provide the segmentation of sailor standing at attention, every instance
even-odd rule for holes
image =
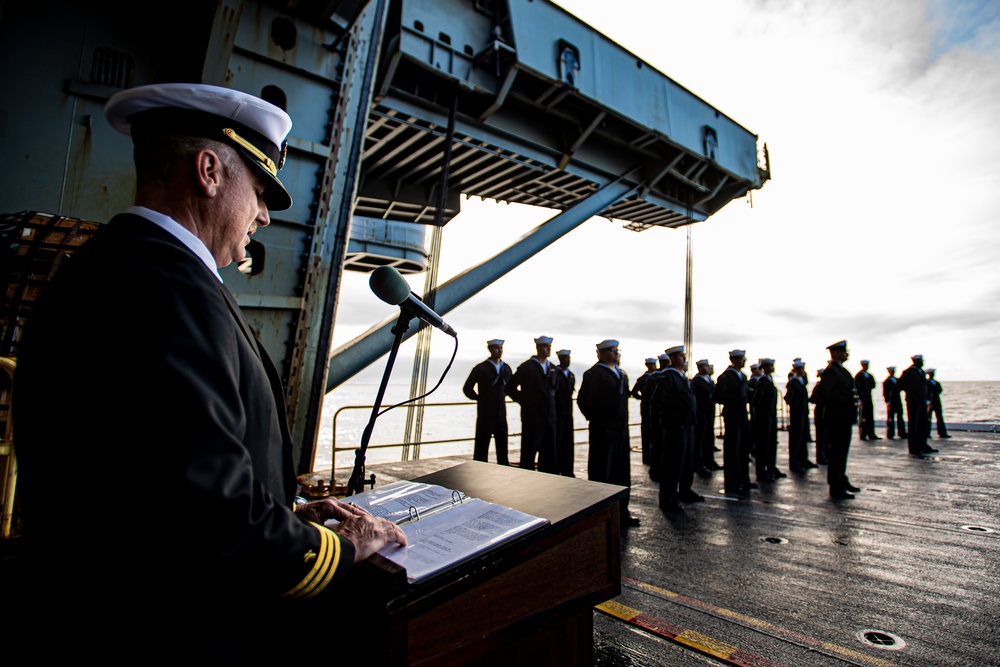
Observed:
[[[388,544],[407,542],[398,526],[333,498],[299,504],[282,380],[218,270],[244,260],[251,234],[271,222],[270,213],[290,208],[293,201],[278,178],[292,121],[285,111],[259,98],[229,88],[187,83],[164,83],[127,89],[112,96],[104,108],[110,126],[131,138],[136,172],[135,202],[63,263],[36,303],[22,338],[13,394],[25,556],[32,573],[27,608],[10,607],[35,624],[43,617],[45,631],[20,634],[25,650],[58,664],[90,656],[115,665],[153,652],[163,662],[199,661],[227,664],[277,662],[302,640],[301,625],[284,621],[346,604],[342,595],[354,565]],[[68,343],[83,344],[100,365],[97,373],[67,373],[61,353]],[[85,504],[51,488],[52,480],[83,479]],[[123,494],[124,486],[139,474],[146,493]],[[81,432],[98,438],[99,447],[80,447]]]
[[[552,338],[548,336],[540,336],[534,339],[536,354],[520,364],[507,386],[507,396],[520,405],[522,429],[520,462],[519,467],[534,471],[536,464],[539,471],[554,474],[559,474],[556,456],[556,409],[555,400],[557,381],[556,368],[550,361]]]
[[[506,402],[506,386],[512,375],[512,368],[502,360],[504,339],[493,339],[486,342],[490,357],[473,367],[463,387],[464,396],[477,403],[477,416],[475,429],[474,460],[487,462],[490,438],[495,441],[496,462],[501,465],[509,465],[508,452],[508,428]]]
[[[936,417],[936,426],[939,438],[950,438],[943,415],[941,396],[943,389],[940,383],[935,378],[935,368],[927,368],[928,384],[928,392],[930,404],[930,412],[928,416],[928,434],[930,430],[930,422]]]
[[[815,386],[811,400],[821,406],[823,413],[823,426],[825,433],[828,484],[830,496],[835,499],[850,499],[861,489],[851,484],[846,471],[853,426],[857,421],[857,407],[858,401],[853,378],[843,364],[849,357],[847,342],[843,340],[828,346],[831,359],[824,371],[820,382]]]
[[[606,339],[597,344],[597,362],[583,374],[577,397],[577,404],[589,424],[588,480],[631,487],[628,421],[629,386],[626,375],[618,369],[618,340]],[[639,519],[631,515],[628,509],[628,494],[620,506],[622,527],[639,525]]]
[[[773,382],[774,360],[770,358],[761,358],[760,363],[760,371],[751,403],[751,411],[754,416],[751,427],[754,431],[754,439],[757,451],[755,461],[757,481],[761,483],[770,483],[787,476],[776,467],[777,435],[777,390]]]
[[[630,393],[632,397],[640,400],[641,440],[642,460],[643,464],[650,465],[649,454],[651,439],[649,432],[652,426],[652,420],[649,413],[650,409],[650,403],[646,390],[648,381],[657,369],[657,358],[650,357],[645,359],[646,371],[636,379]]]
[[[571,350],[563,349],[557,352],[559,363],[557,370],[556,401],[557,424],[556,443],[558,473],[564,476],[574,477],[575,445],[573,402],[576,380],[575,376],[570,369],[571,357]]]
[[[801,472],[818,466],[808,458],[807,426],[809,419],[808,390],[805,383],[805,363],[800,359],[796,359],[793,363],[792,375],[787,382],[784,398],[789,407],[789,424],[788,429],[789,455],[789,468],[794,472]]]
[[[692,388],[696,396],[698,417],[696,427],[696,451],[695,472],[706,474],[723,468],[714,459],[715,448],[714,444],[715,404],[712,398],[715,386],[711,373],[711,365],[706,358],[695,362],[699,373],[691,380]]]
[[[887,439],[894,439],[898,428],[899,438],[907,438],[906,422],[904,416],[898,380],[895,375],[896,366],[890,366],[886,369],[888,374],[882,384],[883,399],[886,405],[886,417]]]
[[[697,401],[689,379],[683,373],[685,362],[685,346],[679,345],[664,350],[670,359],[670,366],[657,377],[653,399],[662,417],[663,439],[660,468],[659,507],[664,512],[673,513],[683,511],[680,502],[691,503],[704,501],[704,497],[693,491],[693,466],[696,448],[694,429],[697,421]]]
[[[876,385],[874,377],[868,372],[869,360],[865,359],[861,361],[861,368],[854,378],[855,386],[859,399],[859,436],[861,440],[881,440],[875,433],[874,418],[874,409],[872,393]]]
[[[904,370],[900,377],[897,385],[900,391],[905,393],[906,408],[908,420],[908,450],[911,455],[919,457],[937,452],[937,448],[932,448],[928,445],[930,405],[925,371],[923,369],[924,360],[922,355],[918,354],[911,357],[912,365]]]
[[[759,486],[749,479],[749,433],[747,387],[747,379],[741,370],[746,364],[745,350],[735,349],[729,352],[730,366],[719,376],[713,396],[715,403],[722,405],[724,428],[723,450],[724,492],[728,494],[743,494]]]

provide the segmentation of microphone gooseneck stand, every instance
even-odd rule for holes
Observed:
[[[369,478],[365,480],[365,468],[366,452],[388,383],[389,377],[403,337],[408,329],[412,316],[406,310],[402,310],[396,323],[391,330],[394,335],[394,339],[387,362],[371,413],[369,421],[363,433],[360,447],[355,450],[355,464],[350,478],[348,482],[347,495],[351,496],[364,491],[365,484],[373,488],[375,483],[375,476],[373,472]]]

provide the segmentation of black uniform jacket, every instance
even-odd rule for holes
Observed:
[[[901,374],[897,384],[898,388],[901,392],[905,392],[906,397],[905,399],[908,404],[922,407],[928,399],[928,388],[926,380],[926,375],[922,368],[915,365],[911,365]]]
[[[705,420],[714,421],[715,415],[715,404],[712,397],[715,387],[715,382],[708,376],[698,375],[691,379],[691,385],[695,395],[697,403],[698,421],[701,422]]]
[[[28,320],[16,374],[15,410],[25,538],[43,574],[32,581],[30,595],[53,595],[50,602],[84,602],[114,611],[113,625],[154,613],[143,622],[152,627],[170,609],[176,623],[201,610],[215,609],[218,617],[249,615],[254,603],[283,596],[312,597],[342,578],[353,563],[354,547],[328,529],[301,519],[292,510],[296,486],[281,386],[273,366],[254,337],[230,292],[194,253],[158,226],[136,215],[115,216],[107,229],[65,260]]]
[[[654,409],[659,411],[663,423],[665,427],[689,426],[697,423],[697,400],[689,379],[675,369],[667,368],[656,378],[656,387],[652,396],[654,404]]]
[[[776,414],[777,400],[777,391],[772,378],[761,375],[755,383],[755,389],[753,394],[752,403],[755,414],[765,417],[775,418]]]
[[[747,405],[748,399],[747,388],[748,382],[746,376],[734,367],[730,366],[720,375],[715,388],[713,396],[715,402],[723,406],[723,417],[727,419],[745,419],[747,415]]]
[[[861,401],[867,403],[871,403],[871,393],[876,386],[876,382],[874,378],[870,373],[864,371],[860,371],[854,376],[855,388]]]
[[[891,403],[899,399],[899,392],[898,379],[894,376],[887,376],[882,385],[883,400],[887,403]]]
[[[808,407],[808,391],[804,383],[797,377],[794,376],[788,380],[784,397],[785,402],[793,409],[806,410]]]
[[[583,374],[577,397],[577,404],[585,418],[591,423],[612,426],[620,425],[625,426],[628,421],[628,400],[630,393],[627,375],[622,371],[618,377],[613,370],[601,363],[597,363]]]
[[[854,385],[854,380],[850,373],[839,363],[830,361],[823,373],[820,380],[815,386],[810,401],[823,407],[823,419],[837,422],[853,424],[857,423],[857,396]]]
[[[533,358],[529,358],[518,367],[507,386],[507,395],[521,406],[521,421],[542,422],[555,420],[555,397],[557,378],[557,367],[550,362],[546,374],[541,364]]]
[[[473,367],[463,387],[463,394],[471,400],[477,401],[479,418],[503,419],[506,415],[506,387],[512,376],[511,366],[502,361],[499,373],[491,360],[487,359]]]

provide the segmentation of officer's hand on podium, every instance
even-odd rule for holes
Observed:
[[[339,535],[350,540],[355,545],[355,563],[366,559],[386,545],[392,543],[397,543],[404,547],[407,543],[406,536],[397,525],[379,517],[375,517],[362,508],[330,498],[301,505],[296,509],[296,514],[321,525],[330,519],[340,522],[329,527]]]

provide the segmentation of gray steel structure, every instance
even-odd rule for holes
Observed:
[[[352,215],[404,223],[444,224],[459,212],[460,194],[548,207],[562,212],[516,245],[438,289],[434,307],[443,314],[595,214],[626,221],[626,228],[675,227],[701,221],[771,178],[765,150],[760,157],[756,135],[548,0],[358,0],[328,1],[181,0],[153,9],[155,21],[104,2],[4,3],[0,17],[0,152],[10,161],[0,186],[0,213],[38,211],[103,222],[132,203],[131,143],[101,119],[104,102],[119,89],[160,81],[200,81],[255,93],[286,109],[293,118],[288,160],[281,176],[296,202],[255,235],[252,270],[223,269],[224,278],[270,354],[281,363],[300,473],[310,469],[324,394],[388,351],[391,341],[381,326],[330,355],[342,269],[368,269],[360,237],[352,250],[348,231]]]

